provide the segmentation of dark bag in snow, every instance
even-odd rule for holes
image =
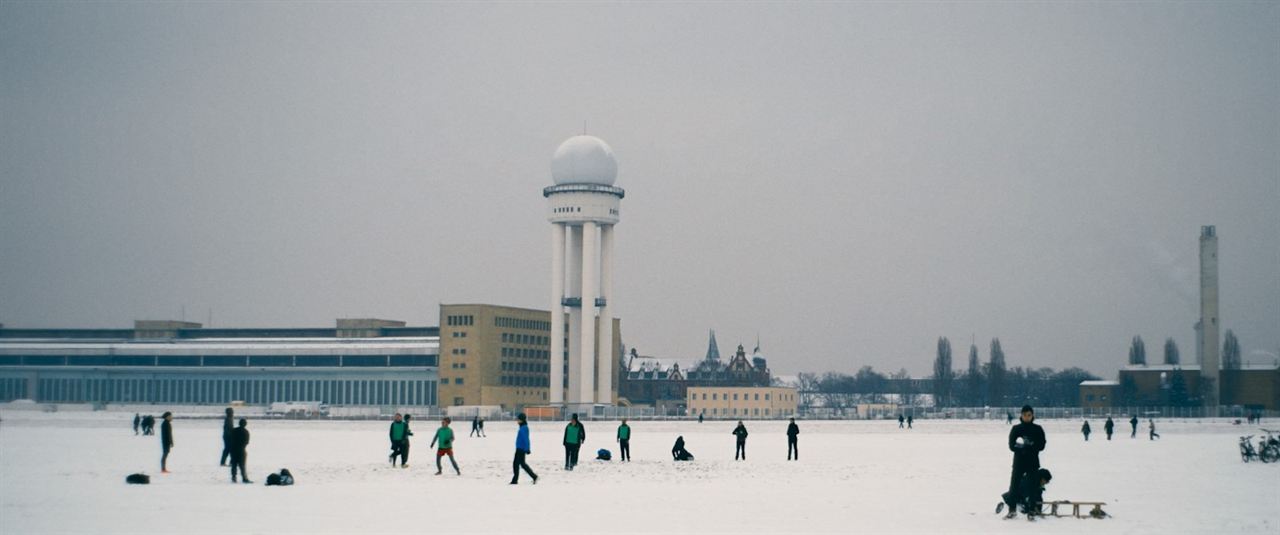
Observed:
[[[267,476],[265,486],[286,486],[293,485],[294,480],[288,469],[281,469],[280,474],[271,474]]]
[[[126,476],[126,483],[131,484],[149,484],[150,480],[149,476],[145,474],[140,473],[137,473]]]
[[[611,452],[606,449],[599,449],[597,453],[597,460],[611,461]]]

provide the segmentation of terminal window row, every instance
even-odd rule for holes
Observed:
[[[505,386],[524,386],[545,387],[549,385],[548,377],[512,376],[506,375],[501,376],[501,384]]]
[[[467,349],[465,348],[453,348],[450,352],[454,355],[466,355],[467,353]]]
[[[177,355],[0,355],[0,366],[88,366],[101,367],[120,366],[173,367],[432,367],[437,366],[438,356],[433,354],[411,355]]]
[[[537,345],[542,345],[544,346],[549,344],[549,337],[508,333],[503,333],[501,337],[502,342],[507,343],[511,343]]]
[[[501,357],[529,358],[544,359],[549,359],[549,351],[535,349],[517,348],[503,347],[501,350]]]
[[[581,212],[581,207],[562,207],[554,209],[554,213],[574,213]]]
[[[545,321],[503,317],[495,317],[495,326],[503,328],[515,328],[531,330],[550,331],[550,326],[549,322]]]
[[[447,326],[469,326],[474,325],[474,316],[470,315],[449,315],[446,319]]]
[[[235,401],[257,404],[296,401],[317,401],[332,405],[434,405],[436,401],[436,384],[428,380],[330,380],[322,379],[282,380],[187,378],[122,378],[101,379],[89,378],[42,378],[37,381],[36,402],[83,403],[99,402],[114,403],[226,404]],[[0,394],[12,394],[7,385]]]
[[[502,370],[507,371],[528,372],[549,373],[549,366],[545,364],[535,363],[513,362],[504,362],[501,363]]]

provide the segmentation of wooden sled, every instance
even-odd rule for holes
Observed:
[[[1096,518],[1101,519],[1111,516],[1101,508],[1107,503],[1103,502],[1052,501],[1043,503],[1041,509],[1041,514],[1047,516],[1054,516],[1056,517],[1067,516],[1066,508],[1070,507],[1071,511],[1070,515],[1079,518]],[[1082,513],[1082,507],[1090,507],[1086,512]],[[1049,512],[1044,512],[1047,506]],[[1062,513],[1058,512],[1061,507]]]

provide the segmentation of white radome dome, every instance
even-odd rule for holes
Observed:
[[[551,164],[552,176],[556,185],[571,184],[596,184],[612,186],[617,178],[617,162],[609,145],[599,138],[588,135],[579,135],[567,139],[556,150]]]

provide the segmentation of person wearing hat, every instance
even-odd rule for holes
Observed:
[[[575,468],[578,463],[579,452],[582,445],[585,441],[586,432],[584,427],[578,419],[578,415],[575,413],[571,415],[571,420],[566,426],[563,439],[563,443],[566,455],[565,459],[565,469],[571,471]]]
[[[1013,463],[1008,492],[1002,494],[1002,501],[996,508],[998,514],[1006,505],[1009,509],[1007,516],[1011,518],[1017,514],[1017,507],[1021,504],[1024,514],[1033,513],[1028,502],[1028,496],[1026,481],[1035,475],[1040,468],[1039,453],[1044,450],[1046,443],[1044,431],[1039,425],[1034,423],[1034,409],[1028,405],[1021,408],[1021,422],[1011,429],[1008,439],[1008,448],[1013,454]]]
[[[161,425],[161,439],[163,452],[161,461],[162,469],[162,473],[170,473],[167,469],[167,458],[171,450],[174,446],[173,434],[171,425],[172,417],[171,412],[166,411],[162,416],[163,422]]]
[[[517,413],[518,430],[515,443],[515,454],[513,462],[513,477],[509,484],[516,485],[522,468],[531,478],[532,483],[536,485],[538,477],[531,469],[526,462],[526,456],[531,453],[531,446],[528,427],[525,413]]]

